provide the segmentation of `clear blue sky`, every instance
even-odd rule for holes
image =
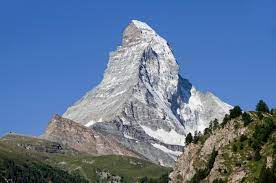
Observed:
[[[190,80],[200,90],[213,92],[225,101],[233,105],[239,104],[243,109],[248,110],[254,109],[257,101],[262,98],[271,106],[276,107],[276,0],[216,0],[200,1],[196,0],[160,1],[155,0],[123,1],[104,0],[98,1],[84,0],[78,1],[58,0],[1,0],[0,5],[0,97],[1,104],[0,113],[0,135],[10,131],[32,135],[38,135],[42,133],[53,113],[62,114],[66,109],[70,105],[101,81],[103,73],[108,61],[108,53],[116,48],[120,44],[122,31],[131,19],[138,19],[146,22],[167,39],[173,48],[181,68],[181,74]]]

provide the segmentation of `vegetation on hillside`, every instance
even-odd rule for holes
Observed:
[[[193,140],[191,143],[202,145],[211,135],[216,135],[217,130],[224,128],[231,120],[231,125],[233,124],[235,129],[242,128],[246,128],[245,133],[236,138],[220,150],[222,161],[224,165],[221,169],[220,175],[212,182],[227,182],[228,177],[230,176],[234,169],[239,169],[247,172],[245,177],[243,178],[242,182],[262,182],[271,183],[276,182],[276,111],[272,109],[270,110],[266,103],[261,99],[256,106],[256,112],[242,112],[242,109],[238,106],[236,106],[231,110],[229,115],[226,115],[221,124],[217,126],[218,125],[211,120],[209,127],[205,129],[203,134],[197,137],[197,141]],[[204,162],[206,168],[202,169],[197,169],[190,182],[200,182],[207,177],[212,167],[212,161]],[[214,155],[214,149],[211,155],[210,153],[210,160]],[[193,135],[190,139],[194,139]],[[200,162],[194,162],[198,164]]]
[[[93,156],[86,154],[80,153],[74,149],[51,142],[39,139],[12,135],[0,139],[0,182],[80,182],[107,182],[113,180],[118,180],[122,182],[155,183],[167,183],[169,180],[168,175],[172,169],[156,165],[146,161],[131,157],[110,155],[108,156]],[[242,181],[247,182],[272,183],[276,182],[276,110],[269,108],[262,99],[256,106],[256,112],[243,112],[241,108],[237,106],[230,110],[230,114],[225,117],[220,125],[217,119],[210,122],[209,127],[205,129],[203,135],[201,132],[189,133],[186,138],[186,145],[192,143],[202,145],[211,135],[215,135],[218,131],[232,124],[235,129],[246,128],[246,132],[240,135],[230,142],[220,150],[220,158],[223,158],[223,166],[220,170],[220,175],[212,182],[217,183],[227,182],[228,177],[238,168],[248,172]],[[190,182],[197,183],[206,180],[212,170],[218,156],[218,152],[214,147],[207,159],[198,161],[203,162],[204,166],[198,166],[195,173]]]
[[[42,159],[38,159],[38,156],[33,155],[20,149],[15,149],[5,144],[0,143],[0,182],[29,183],[39,183],[58,182],[62,183],[71,182],[75,182],[84,183],[89,182],[77,173],[71,174],[58,168],[52,166],[43,162],[43,156],[39,157]]]
[[[190,182],[193,183],[198,183],[205,179],[208,175],[213,167],[215,160],[216,157],[218,153],[215,149],[214,147],[207,163],[207,167],[203,169],[198,169],[195,174],[192,178]]]
[[[51,142],[35,138],[19,136],[11,134],[0,139],[0,170],[1,174],[0,182],[5,182],[11,178],[14,182],[75,182],[106,182],[110,180],[118,179],[122,182],[166,182],[168,179],[168,175],[172,168],[163,167],[146,161],[131,157],[111,155],[105,156],[94,156],[86,154],[78,153],[65,147],[61,146],[59,151],[53,151],[52,147],[53,143]],[[47,147],[45,152],[44,149],[45,146]]]

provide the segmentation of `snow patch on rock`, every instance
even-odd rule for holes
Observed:
[[[167,41],[156,33],[152,28],[145,23],[133,19],[123,32],[122,45],[118,46],[116,50],[110,53],[108,65],[101,83],[89,92],[72,106],[68,108],[63,117],[68,118],[91,128],[104,129],[106,134],[115,138],[124,145],[140,153],[152,161],[167,165],[172,165],[173,160],[170,153],[165,153],[164,147],[152,148],[152,138],[167,145],[175,145],[170,147],[171,151],[176,151],[181,148],[177,146],[185,147],[185,135],[190,132],[202,131],[208,126],[210,121],[216,119],[221,120],[231,107],[209,92],[205,93],[196,90],[188,80],[182,78],[179,72],[179,66],[175,58],[172,50]],[[133,144],[132,137],[134,137],[142,143]],[[154,156],[158,154],[158,160]]]
[[[184,146],[185,144],[185,135],[178,134],[175,130],[166,131],[163,129],[152,130],[152,129],[146,126],[141,125],[141,126],[146,133],[147,134],[152,137],[159,140],[164,143],[166,144],[177,145]]]
[[[155,146],[154,147],[159,149],[166,153],[171,154],[172,154],[175,159],[176,159],[176,156],[178,156],[182,154],[184,152],[177,151],[173,151],[162,145],[155,143],[151,145]]]
[[[89,127],[96,123],[96,122],[92,120],[90,121],[86,124],[84,125],[87,127]]]

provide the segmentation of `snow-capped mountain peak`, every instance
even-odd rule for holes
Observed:
[[[118,47],[116,51],[110,53],[109,62],[103,78],[102,82],[66,111],[63,116],[90,127],[116,139],[125,146],[141,154],[154,162],[158,162],[165,165],[172,165],[179,151],[181,151],[185,143],[185,135],[196,130],[202,130],[209,125],[210,120],[217,119],[221,120],[231,107],[210,93],[204,93],[197,91],[193,85],[187,80],[181,77],[179,71],[179,67],[171,49],[166,40],[160,36],[149,26],[145,23],[133,19],[123,32],[123,36],[122,45]]]

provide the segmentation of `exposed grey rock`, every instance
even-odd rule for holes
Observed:
[[[238,183],[242,182],[242,180],[248,173],[248,171],[246,169],[242,168],[236,168],[230,176],[229,175],[228,182],[231,183]]]
[[[171,166],[178,155],[180,155],[185,144],[185,137],[188,132],[201,131],[208,126],[209,122],[216,118],[221,120],[231,107],[231,106],[223,102],[209,92],[205,93],[197,91],[193,85],[187,80],[182,78],[179,73],[179,67],[171,49],[166,40],[161,37],[150,27],[146,24],[137,20],[133,20],[126,28],[123,33],[122,46],[119,46],[116,51],[110,53],[110,59],[102,81],[97,87],[90,91],[63,114],[63,117],[68,118],[99,131],[104,134],[112,137],[125,146],[145,156],[154,162],[164,165]]]
[[[178,158],[174,166],[174,168],[173,172],[170,173],[171,183],[182,183],[187,182],[193,177],[196,172],[196,169],[204,168],[206,167],[195,167],[194,165],[196,160],[198,156],[198,152],[200,149],[200,145],[196,144],[189,144],[185,149],[184,153]]]
[[[209,175],[203,180],[208,182],[212,182],[216,179],[221,178],[223,181],[225,177],[223,177],[221,171],[225,171],[229,172],[230,170],[224,165],[223,150],[226,146],[235,141],[235,139],[242,135],[246,133],[247,127],[243,127],[241,121],[237,122],[236,120],[231,120],[222,128],[215,130],[203,143],[193,144],[189,144],[185,149],[183,154],[178,158],[176,163],[173,169],[174,169],[170,175],[171,183],[184,182],[189,182],[196,172],[196,170],[205,169],[207,165],[206,165],[209,159],[212,152],[213,148],[218,152],[213,167],[209,173]],[[241,180],[245,176],[247,172],[245,169],[233,169],[236,167],[231,167],[234,173],[228,178],[228,182],[237,182]],[[235,127],[237,123],[240,127],[236,128]]]
[[[112,154],[121,155],[131,156],[144,159],[143,156],[125,147],[112,138],[109,138],[89,128],[79,124],[71,120],[62,117],[55,114],[49,123],[45,133],[42,138],[59,143],[64,144],[79,151],[95,155],[108,155]]]
[[[268,168],[272,168],[273,164],[273,157],[271,156],[267,156],[266,163],[266,167]]]

